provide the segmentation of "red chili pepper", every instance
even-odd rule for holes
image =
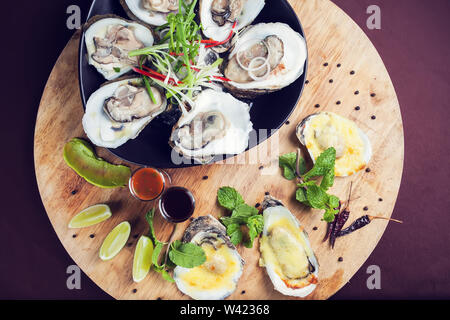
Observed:
[[[234,31],[235,28],[237,24],[237,20],[236,19],[233,25],[229,35],[225,40],[220,42],[216,42],[210,45],[205,46],[205,48],[209,48],[221,45],[226,43],[232,38]]]
[[[166,80],[166,76],[163,75],[147,67],[144,66],[142,67],[149,71],[148,72],[138,68],[134,67],[133,70],[134,71],[140,74],[157,80],[164,81]],[[177,85],[174,79],[171,78],[168,80],[171,85],[177,86]]]
[[[169,52],[169,55],[174,56],[184,56],[184,53],[181,53]]]
[[[201,40],[200,43],[206,44],[205,43],[209,44],[213,44],[218,42],[218,41],[210,39],[203,39],[205,40]]]
[[[146,66],[143,66],[143,68],[147,70],[151,73],[158,77],[161,77],[163,82],[165,80],[167,76],[164,75],[155,71],[152,69]],[[176,83],[174,79],[172,78],[170,78],[169,81],[172,85],[176,85]],[[182,83],[182,81],[178,81],[178,84]]]
[[[228,82],[231,81],[231,80],[225,77],[217,76],[211,76],[214,78],[219,80]],[[191,69],[197,72],[198,72],[202,71],[198,68],[191,66]],[[186,66],[184,63],[183,66]]]
[[[225,77],[215,76],[213,76],[213,78],[227,82],[231,81],[231,80]]]

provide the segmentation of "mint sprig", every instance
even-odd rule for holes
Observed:
[[[149,237],[152,241],[154,245],[154,249],[152,255],[152,266],[155,271],[161,274],[164,279],[170,282],[175,282],[169,272],[169,270],[177,266],[188,268],[193,268],[202,264],[206,261],[206,256],[204,250],[199,246],[193,243],[182,243],[181,241],[177,240],[171,243],[168,252],[163,252],[164,246],[168,244],[157,239],[153,223],[155,210],[153,207],[146,215],[146,219],[149,226]],[[165,261],[161,265],[160,261]],[[162,259],[160,258],[162,253],[163,253]]]
[[[295,169],[294,163],[305,163],[303,158],[297,159],[297,153],[290,153],[279,157],[279,161],[280,165],[283,169],[283,174],[287,180],[293,180],[297,174],[300,181],[296,194],[296,200],[309,207],[324,210],[323,220],[330,222],[334,221],[335,216],[339,211],[339,198],[333,195],[327,193],[328,189],[333,186],[335,174],[334,172],[335,168],[336,150],[331,147],[323,152],[316,160],[312,169],[307,172],[298,173],[294,170],[292,175],[290,171]],[[322,178],[320,184],[317,183],[317,178]]]
[[[231,216],[225,216],[220,218],[221,222],[227,227],[227,234],[230,238],[231,242],[236,246],[244,241],[244,232],[242,226],[246,226],[248,230],[247,236],[243,244],[248,248],[252,248],[253,246],[254,239],[257,238],[262,231],[263,227],[263,218],[255,207],[247,205],[237,190],[231,187],[223,187],[218,190],[217,195],[218,201],[221,206],[231,211]]]

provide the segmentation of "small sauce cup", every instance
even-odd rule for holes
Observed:
[[[188,189],[181,187],[175,186],[167,189],[164,193],[159,200],[159,210],[163,218],[168,221],[172,223],[179,223],[183,222],[187,220],[193,215],[195,208],[195,199],[192,193]]]
[[[159,198],[163,193],[167,185],[168,180],[171,180],[166,178],[162,171],[152,167],[145,167],[137,170],[132,174],[129,180],[129,189],[132,195],[137,199],[143,201],[153,201]]]

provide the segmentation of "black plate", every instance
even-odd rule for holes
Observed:
[[[127,161],[144,166],[152,166],[162,168],[168,168],[183,167],[195,165],[191,160],[183,159],[183,164],[175,164],[171,158],[172,150],[168,143],[172,127],[157,117],[143,130],[137,138],[128,142],[116,149],[109,149],[113,154]],[[297,104],[302,92],[305,80],[308,60],[306,60],[303,75],[289,86],[277,92],[262,96],[252,100],[253,105],[250,112],[252,122],[260,143],[265,140],[285,123]],[[254,24],[262,22],[281,22],[286,23],[294,30],[304,36],[303,28],[295,13],[286,0],[268,0],[263,10],[254,22]],[[87,52],[83,35],[80,43],[79,58],[79,76],[81,96],[84,107],[89,96],[100,87],[105,80],[94,67],[88,64]],[[114,14],[128,18],[118,0],[94,0],[87,19],[95,15]],[[267,134],[258,135],[261,129],[267,130]],[[217,161],[225,157],[220,156],[213,161]]]

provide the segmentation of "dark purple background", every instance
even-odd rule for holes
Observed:
[[[391,76],[399,98],[404,122],[406,149],[404,176],[394,216],[405,221],[402,226],[390,224],[379,244],[365,264],[346,286],[335,295],[332,299],[446,298],[450,298],[450,245],[449,156],[449,120],[450,82],[449,77],[450,37],[450,0],[335,0],[334,2],[352,17],[368,35],[380,53]],[[1,104],[3,120],[0,126],[2,141],[2,162],[0,238],[0,298],[12,298],[111,299],[84,274],[82,280],[82,290],[67,290],[66,285],[66,267],[74,263],[63,248],[51,226],[40,199],[34,174],[33,151],[33,138],[35,119],[41,95],[47,78],[57,58],[72,34],[66,27],[66,8],[71,4],[78,4],[86,16],[90,1],[61,0],[60,1],[22,1],[14,7],[11,1],[2,4],[5,32],[2,32],[2,95]],[[382,12],[382,29],[371,31],[366,28],[366,8],[373,4],[380,5]],[[366,286],[366,268],[373,263],[381,267],[381,290],[368,290]]]

